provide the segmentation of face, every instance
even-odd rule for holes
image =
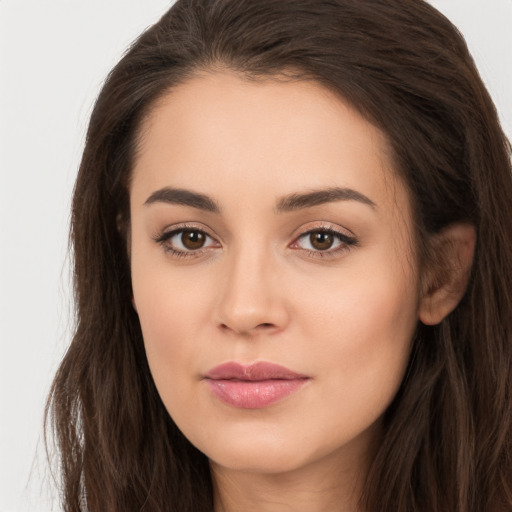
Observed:
[[[333,94],[313,82],[284,82],[275,78],[251,83],[233,74],[211,74],[193,78],[167,94],[144,122],[131,187],[131,257],[134,303],[139,315],[147,356],[154,381],[168,412],[187,438],[219,467],[273,473],[294,470],[333,457],[360,456],[376,438],[381,417],[395,395],[403,377],[418,316],[418,278],[414,262],[411,208],[406,190],[395,175],[384,135]]]

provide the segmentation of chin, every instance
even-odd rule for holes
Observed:
[[[210,463],[234,471],[246,473],[274,474],[287,473],[297,470],[307,464],[302,453],[298,450],[293,453],[289,453],[279,448],[266,448],[258,446],[254,446],[249,449],[239,450],[235,450],[231,447],[214,453],[209,457]]]
[[[307,444],[302,436],[295,438],[279,434],[274,431],[254,433],[249,430],[244,436],[224,435],[215,435],[215,442],[203,443],[196,443],[197,447],[206,455],[212,464],[234,471],[265,474],[276,474],[296,471],[316,461],[324,458],[333,452],[333,447],[326,443],[318,445]]]

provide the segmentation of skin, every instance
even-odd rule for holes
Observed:
[[[366,468],[381,434],[381,419],[402,381],[421,307],[419,277],[415,262],[411,208],[407,191],[395,174],[384,135],[337,97],[314,82],[286,82],[275,79],[249,82],[231,72],[200,75],[173,89],[161,99],[144,122],[131,185],[131,257],[134,305],[139,315],[149,364],[158,390],[170,415],[189,440],[210,458],[215,488],[216,511],[355,511]],[[212,368],[229,360],[247,364],[259,361],[272,361],[310,378],[299,391],[272,405],[258,410],[239,409],[222,402],[211,393],[202,376]],[[356,199],[340,199],[281,213],[275,207],[283,197],[334,187],[348,188],[369,199],[372,204]],[[219,206],[219,212],[148,198],[168,186],[207,195]],[[204,247],[178,256],[171,249],[185,251],[180,234],[161,242],[162,234],[184,227],[208,234]],[[313,229],[336,231],[357,241],[349,246],[334,236],[333,249],[317,250],[307,233]]]

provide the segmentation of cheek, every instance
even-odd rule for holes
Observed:
[[[402,380],[409,358],[412,341],[417,323],[417,301],[414,275],[405,275],[401,269],[394,273],[390,268],[388,272],[354,272],[337,282],[333,280],[330,294],[311,287],[311,292],[302,305],[302,327],[305,343],[303,350],[308,350],[319,376],[329,389],[327,393],[334,397],[335,402],[342,404],[355,413],[365,416],[361,423],[370,422],[382,414],[394,397]],[[308,341],[315,340],[313,347],[306,348]],[[344,411],[338,416],[343,417]]]
[[[343,340],[344,345],[354,347],[385,345],[386,340],[390,343],[409,338],[416,324],[418,303],[416,277],[413,271],[405,268],[378,263],[379,258],[361,258],[361,263],[342,270],[335,269],[326,277],[320,279],[315,276],[307,280],[303,279],[297,287],[290,288],[290,295],[296,299],[296,316],[313,339],[323,335],[326,340]],[[335,347],[329,347],[331,351],[339,344],[335,343]]]
[[[174,288],[168,287],[162,289],[159,284],[148,291],[153,299],[140,308],[139,314],[147,360],[156,388],[165,407],[174,420],[178,425],[189,424],[197,415],[195,397],[191,396],[191,386],[197,384],[198,378],[196,365],[201,356],[201,346],[197,341],[200,337],[198,331],[198,304],[175,292]]]
[[[149,265],[144,254],[141,250],[132,256],[132,278],[134,298],[143,335],[146,354],[153,378],[165,404],[169,408],[169,402],[184,394],[187,380],[194,376],[195,365],[201,355],[201,345],[199,340],[203,338],[200,334],[201,327],[204,323],[209,294],[203,281],[200,290],[198,281],[192,287],[184,272],[172,272],[167,261],[163,257],[162,262],[155,261],[154,255]]]

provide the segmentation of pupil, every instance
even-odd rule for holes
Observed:
[[[330,233],[322,232],[317,232],[310,235],[310,239],[311,245],[315,248],[319,250],[325,250],[329,249],[332,245],[334,240],[333,241],[333,237]]]
[[[182,235],[182,242],[185,247],[189,249],[197,249],[201,248],[204,244],[205,240],[205,235],[197,231],[184,231]]]

